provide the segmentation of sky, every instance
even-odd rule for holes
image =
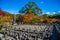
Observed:
[[[32,1],[36,3],[42,10],[43,13],[48,13],[46,14],[58,12],[60,13],[60,0],[0,0],[0,8],[4,11],[10,12],[10,13],[14,14],[18,14],[19,13],[19,9],[20,11],[22,7],[30,1]]]

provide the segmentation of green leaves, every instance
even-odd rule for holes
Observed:
[[[44,18],[48,18],[48,14],[44,14],[43,16]]]
[[[54,15],[49,15],[49,18],[60,18],[60,14],[52,14]]]
[[[36,17],[36,19],[33,19],[32,23],[39,23],[39,21]]]
[[[23,7],[22,8],[19,12],[20,13],[31,13],[38,14],[38,15],[42,14],[42,10],[34,3],[36,2],[30,2],[28,3]]]

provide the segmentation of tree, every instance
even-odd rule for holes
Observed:
[[[45,18],[48,18],[48,14],[43,14],[44,19]]]
[[[0,26],[0,30],[1,30],[3,26],[1,24]]]
[[[0,15],[4,17],[5,15],[6,17],[6,14],[1,8],[0,11]]]
[[[47,17],[52,18],[60,18],[60,14],[58,13],[59,14],[55,13],[57,14],[50,15]]]
[[[23,17],[23,22],[27,23],[31,23],[33,19],[33,15],[31,14],[25,14]]]
[[[33,15],[33,19],[32,22],[33,24],[41,22],[40,21],[40,16],[36,15]]]
[[[15,14],[8,13],[10,12],[5,12],[6,14],[6,16],[13,16]]]
[[[3,18],[0,14],[0,25],[3,21]]]
[[[32,23],[35,24],[35,23],[39,23],[39,19],[35,18],[37,19],[33,19]]]
[[[54,22],[54,18],[48,18],[47,21],[49,23],[53,23]]]
[[[16,17],[16,21],[19,25],[20,22],[22,25],[23,20],[23,16],[19,14],[17,14]]]
[[[6,17],[2,17],[1,22],[2,25],[7,25],[12,23],[13,22],[13,18],[10,16],[4,16]]]
[[[38,14],[38,15],[42,14],[42,10],[34,3],[36,2],[30,2],[23,7],[22,8],[19,12],[20,13],[30,13],[31,14],[32,13],[36,15]]]

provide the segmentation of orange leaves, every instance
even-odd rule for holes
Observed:
[[[23,22],[31,22],[33,19],[33,15],[31,14],[25,14],[23,17]]]
[[[56,20],[53,18],[40,18],[40,22],[45,22],[52,23]]]
[[[47,22],[51,23],[55,21],[54,18],[49,18],[48,17]]]
[[[35,23],[39,23],[40,21],[40,19],[41,17],[37,15],[27,14],[26,13],[23,17],[23,22],[27,22],[30,23],[28,22],[32,23],[30,22]],[[41,19],[41,21],[42,21],[42,20]]]

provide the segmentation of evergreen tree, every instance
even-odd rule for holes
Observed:
[[[34,15],[38,14],[38,15],[42,14],[42,10],[34,3],[36,2],[30,2],[28,3],[23,7],[22,8],[19,12],[20,13],[27,13],[36,14]]]

